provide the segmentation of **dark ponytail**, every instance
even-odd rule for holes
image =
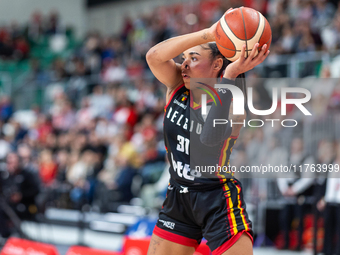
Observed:
[[[224,71],[228,64],[232,63],[224,57],[220,52],[215,42],[211,42],[209,43],[208,44],[209,48],[211,52],[211,59],[212,61],[216,59],[217,58],[222,58],[223,60],[223,64],[219,72],[217,77],[221,77]]]

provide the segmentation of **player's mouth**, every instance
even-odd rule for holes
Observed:
[[[182,73],[183,80],[184,79],[189,79],[191,77],[187,75],[188,74]]]

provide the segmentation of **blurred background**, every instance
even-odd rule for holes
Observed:
[[[8,237],[17,236],[56,245],[63,255],[69,246],[78,244],[113,251],[121,250],[125,236],[144,237],[151,234],[165,196],[169,177],[162,131],[166,88],[157,81],[148,68],[145,59],[146,52],[154,45],[168,38],[208,27],[218,20],[228,8],[244,6],[258,10],[268,19],[272,30],[271,53],[265,62],[247,74],[247,85],[253,87],[255,109],[269,109],[271,105],[271,86],[289,86],[304,87],[311,91],[312,98],[308,105],[314,116],[303,119],[297,107],[288,109],[287,118],[299,119],[299,126],[291,130],[278,125],[273,128],[244,128],[234,147],[231,159],[231,165],[290,164],[327,164],[328,169],[340,167],[340,5],[337,0],[137,0],[124,1],[116,0],[0,0],[0,223],[1,245],[5,244]],[[279,254],[340,254],[340,181],[329,173],[308,178],[298,175],[283,179],[267,178],[258,179],[240,176],[250,217],[253,222],[255,235],[254,254],[272,254],[276,249]],[[249,114],[249,119],[260,118]],[[274,113],[272,117],[281,118]]]

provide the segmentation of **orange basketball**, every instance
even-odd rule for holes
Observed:
[[[247,57],[256,43],[260,44],[258,49],[261,50],[261,47],[266,43],[269,49],[272,39],[272,35],[270,26],[266,18],[259,12],[251,8],[241,7],[226,12],[219,21],[215,33],[216,43],[220,51],[228,60],[233,61],[237,60],[239,58],[242,47],[242,45],[246,44],[246,48],[245,57]]]

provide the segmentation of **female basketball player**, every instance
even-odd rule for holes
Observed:
[[[218,94],[222,100],[224,111],[217,111],[216,105],[211,105],[207,118],[203,119],[200,108],[201,94],[196,84],[190,84],[190,78],[218,78],[224,72],[223,79],[219,83],[235,84],[241,88],[242,79],[235,79],[264,61],[268,54],[267,45],[264,45],[257,56],[258,44],[254,46],[249,56],[245,58],[245,44],[242,49],[240,58],[231,64],[219,52],[215,42],[214,32],[218,23],[214,23],[210,28],[181,36],[175,37],[160,43],[150,49],[146,56],[149,67],[158,80],[167,86],[166,102],[164,121],[164,137],[170,163],[170,173],[171,177],[166,198],[162,209],[149,246],[148,255],[192,255],[203,237],[208,240],[207,244],[214,255],[228,254],[247,255],[252,254],[252,234],[251,223],[248,217],[243,199],[242,187],[237,179],[220,173],[216,173],[217,178],[207,178],[199,173],[190,170],[190,163],[204,159],[208,162],[214,162],[220,166],[227,165],[232,148],[243,125],[219,125],[218,130],[214,130],[208,123],[213,118],[231,119],[241,123],[246,116],[232,115],[231,104],[232,96],[229,90],[217,90]],[[175,63],[172,59],[181,54],[183,58],[182,64]],[[191,155],[189,156],[189,142]]]

